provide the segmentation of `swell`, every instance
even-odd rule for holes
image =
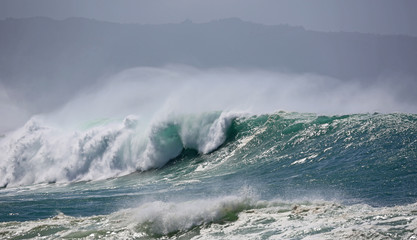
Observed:
[[[375,206],[414,203],[417,199],[417,172],[416,168],[417,154],[417,116],[412,114],[364,114],[333,116],[319,116],[315,114],[291,113],[282,113],[238,118],[233,121],[228,131],[228,138],[219,150],[211,153],[208,159],[185,152],[178,161],[184,163],[168,171],[178,171],[190,178],[196,177],[198,172],[205,175],[231,178],[238,182],[260,183],[266,192],[263,197],[270,198],[275,196],[308,195],[315,192],[327,196],[342,194],[345,201],[364,202]]]

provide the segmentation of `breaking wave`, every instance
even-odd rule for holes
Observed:
[[[75,132],[44,125],[40,119],[33,118],[22,128],[1,140],[0,167],[0,186],[26,185],[35,183],[50,182],[63,182],[97,180],[126,174],[136,171],[144,171],[164,166],[169,160],[175,158],[185,149],[193,149],[202,154],[210,153],[221,145],[226,140],[226,132],[237,114],[225,112],[211,112],[197,115],[177,116],[164,121],[159,121],[148,126],[138,118],[131,116],[127,117],[120,123],[107,119],[100,120],[87,123]]]
[[[130,116],[121,121],[105,119],[85,123],[76,132],[44,125],[40,120],[32,119],[21,129],[1,139],[0,185],[8,187],[38,183],[68,182],[98,180],[116,177],[134,172],[163,168],[172,158],[182,162],[182,169],[173,168],[166,171],[184,172],[184,177],[191,173],[205,172],[214,176],[223,172],[248,172],[255,175],[260,174],[280,182],[282,187],[293,184],[301,185],[308,189],[325,184],[340,186],[351,191],[361,192],[362,197],[377,201],[384,195],[383,199],[388,203],[397,199],[411,203],[417,198],[417,192],[409,186],[417,183],[415,165],[417,145],[417,116],[412,114],[363,114],[331,116],[321,116],[314,114],[290,113],[281,112],[276,114],[254,115],[247,115],[230,112],[210,112],[201,114],[177,115],[148,124],[139,117]],[[383,190],[377,193],[368,191],[375,185],[380,185],[393,194],[385,197]]]

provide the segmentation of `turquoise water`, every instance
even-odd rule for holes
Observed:
[[[74,133],[42,125],[39,121],[32,120],[22,129],[1,139],[0,184],[4,187],[0,191],[0,238],[22,239],[29,238],[102,238],[113,239],[126,238],[149,239],[155,238],[192,239],[368,239],[414,239],[417,235],[417,114],[364,114],[321,116],[316,114],[280,112],[273,114],[253,115],[224,112],[211,112],[200,114],[175,116],[152,125],[145,130],[140,119],[129,117],[121,121],[98,120],[87,124]]]

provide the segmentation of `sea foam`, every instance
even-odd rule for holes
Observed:
[[[113,122],[71,132],[66,130],[44,125],[41,119],[33,118],[22,128],[1,140],[0,170],[1,174],[0,185],[4,186],[25,185],[46,182],[66,182],[104,179],[130,173],[134,171],[143,171],[164,166],[167,162],[180,154],[183,149],[193,149],[202,154],[207,154],[219,147],[226,140],[226,132],[232,121],[238,114],[227,112],[214,112],[201,114],[174,116],[148,124],[144,124],[138,119],[132,116],[127,117],[121,122]]]
[[[0,223],[0,234],[7,238],[31,238],[36,237],[45,238],[124,239],[138,238],[143,239],[153,238],[174,239],[182,238],[191,239],[262,239],[266,238],[279,239],[387,239],[415,239],[417,235],[417,225],[416,204],[379,208],[371,207],[364,204],[344,205],[337,202],[321,201],[282,201],[278,200],[262,201],[237,195],[230,195],[222,197],[181,201],[161,201],[145,202],[134,208],[125,209],[111,214],[86,217],[72,217],[59,213],[54,217],[34,221],[18,222],[6,222]]]

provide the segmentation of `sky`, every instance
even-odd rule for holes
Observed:
[[[219,19],[234,17],[247,21],[271,25],[284,24],[295,26],[301,26],[309,30],[326,31],[340,31],[385,34],[397,34],[417,36],[417,0],[317,0],[313,1],[301,0],[193,0],[83,0],[0,0],[0,19],[11,18],[22,18],[38,16],[44,16],[56,19],[65,19],[71,17],[82,17],[113,22],[150,24],[177,23],[188,19],[194,22],[206,22]]]

